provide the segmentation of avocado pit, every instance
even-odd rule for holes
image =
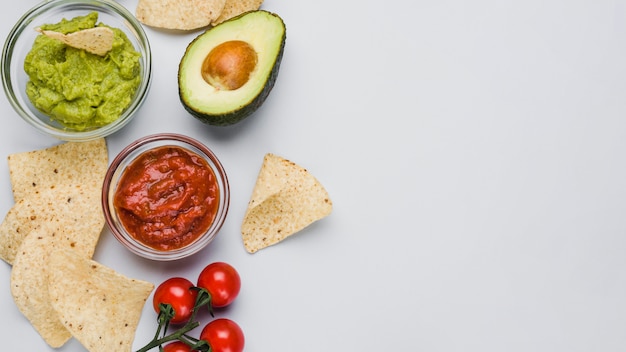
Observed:
[[[257,54],[253,47],[245,41],[237,40],[232,40],[220,44],[213,48],[204,60],[202,66],[201,72],[204,80],[216,88],[223,90],[236,90],[245,84],[249,79],[257,64],[258,60]]]

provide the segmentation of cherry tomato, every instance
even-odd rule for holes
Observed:
[[[211,352],[243,352],[245,340],[243,332],[237,323],[229,319],[223,318],[218,318],[208,323],[203,329],[200,335],[200,339],[206,341],[211,347]]]
[[[192,352],[191,347],[181,341],[175,341],[173,342],[168,344],[164,346],[163,347],[163,352]]]
[[[203,269],[198,278],[197,286],[206,289],[211,295],[213,307],[223,307],[232,303],[238,295],[240,291],[241,285],[240,277],[235,268],[228,264],[223,262],[215,262],[208,265]]]
[[[175,313],[174,317],[170,321],[171,324],[179,324],[187,322],[190,318],[197,298],[198,290],[192,289],[194,286],[192,282],[184,278],[178,277],[173,277],[160,284],[155,291],[153,298],[153,306],[156,312],[159,313],[159,305],[162,303],[171,305]]]

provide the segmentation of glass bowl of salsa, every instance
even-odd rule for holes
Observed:
[[[67,141],[86,141],[108,136],[129,123],[143,103],[149,91],[151,80],[151,50],[148,38],[141,24],[130,11],[117,2],[110,0],[51,0],[41,2],[26,12],[16,23],[9,33],[3,47],[1,70],[3,87],[9,102],[20,117],[42,133]],[[110,34],[113,39],[102,54],[94,54],[76,44],[67,44],[58,38],[42,34],[52,32],[66,37],[73,36],[76,43],[76,33],[96,27]],[[79,44],[90,45],[90,40],[78,40]]]
[[[225,170],[215,154],[201,142],[187,136],[169,133],[150,135],[139,139],[124,148],[114,159],[108,169],[102,189],[102,204],[107,224],[116,239],[132,252],[145,258],[164,261],[180,259],[192,255],[207,246],[219,232],[227,216],[230,199],[229,183]]]

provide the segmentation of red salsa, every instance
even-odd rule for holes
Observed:
[[[193,242],[210,227],[215,218],[219,201],[219,189],[214,171],[204,159],[195,153],[179,146],[164,146],[147,151],[142,154],[128,166],[121,176],[114,199],[114,204],[121,222],[130,235],[140,242],[156,250],[167,251],[181,248]]]

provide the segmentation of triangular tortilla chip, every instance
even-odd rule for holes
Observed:
[[[59,246],[69,246],[68,242],[56,241],[56,236],[60,235],[50,230],[45,225],[32,231],[22,242],[21,250],[16,257],[11,272],[11,292],[17,307],[46,342],[53,348],[61,347],[71,338],[71,334],[60,321],[56,311],[51,307],[47,286],[47,273],[49,269],[48,261],[50,252]]]
[[[105,139],[101,138],[92,141],[82,142],[66,142],[49,148],[12,154],[8,156],[8,163],[13,195],[16,202],[31,195],[35,195],[43,190],[53,188],[57,185],[62,184],[74,185],[78,186],[87,183],[93,183],[94,175],[101,175],[95,181],[102,183],[108,164],[108,152]]]
[[[244,13],[250,11],[258,10],[262,4],[264,0],[226,0],[225,4],[218,18],[217,18],[210,24],[216,25],[225,21],[229,19]]]
[[[104,217],[101,211],[101,198],[99,189],[85,185],[85,187],[73,188],[61,186],[53,190],[42,191],[35,197],[31,197],[18,201],[9,211],[0,225],[0,257],[11,265],[15,260],[19,247],[24,239],[33,230],[45,225],[58,234],[58,240],[64,240],[69,242],[88,257],[92,256],[105,223]]]
[[[50,258],[47,282],[51,305],[59,315],[60,320],[78,341],[90,352],[131,351],[136,330],[145,302],[155,286],[151,283],[126,277],[110,268],[87,258],[72,250],[65,250],[54,251]]]
[[[305,169],[298,165],[284,158],[268,153],[265,157],[243,220],[241,229],[244,246],[248,252],[252,253],[281,241],[306,227],[312,223],[325,217],[332,212],[332,202],[327,192],[320,182]]]
[[[208,26],[214,20],[219,16],[224,7],[226,0],[139,0],[135,13],[138,20],[144,24],[149,26],[168,29],[181,30],[192,30]]]

